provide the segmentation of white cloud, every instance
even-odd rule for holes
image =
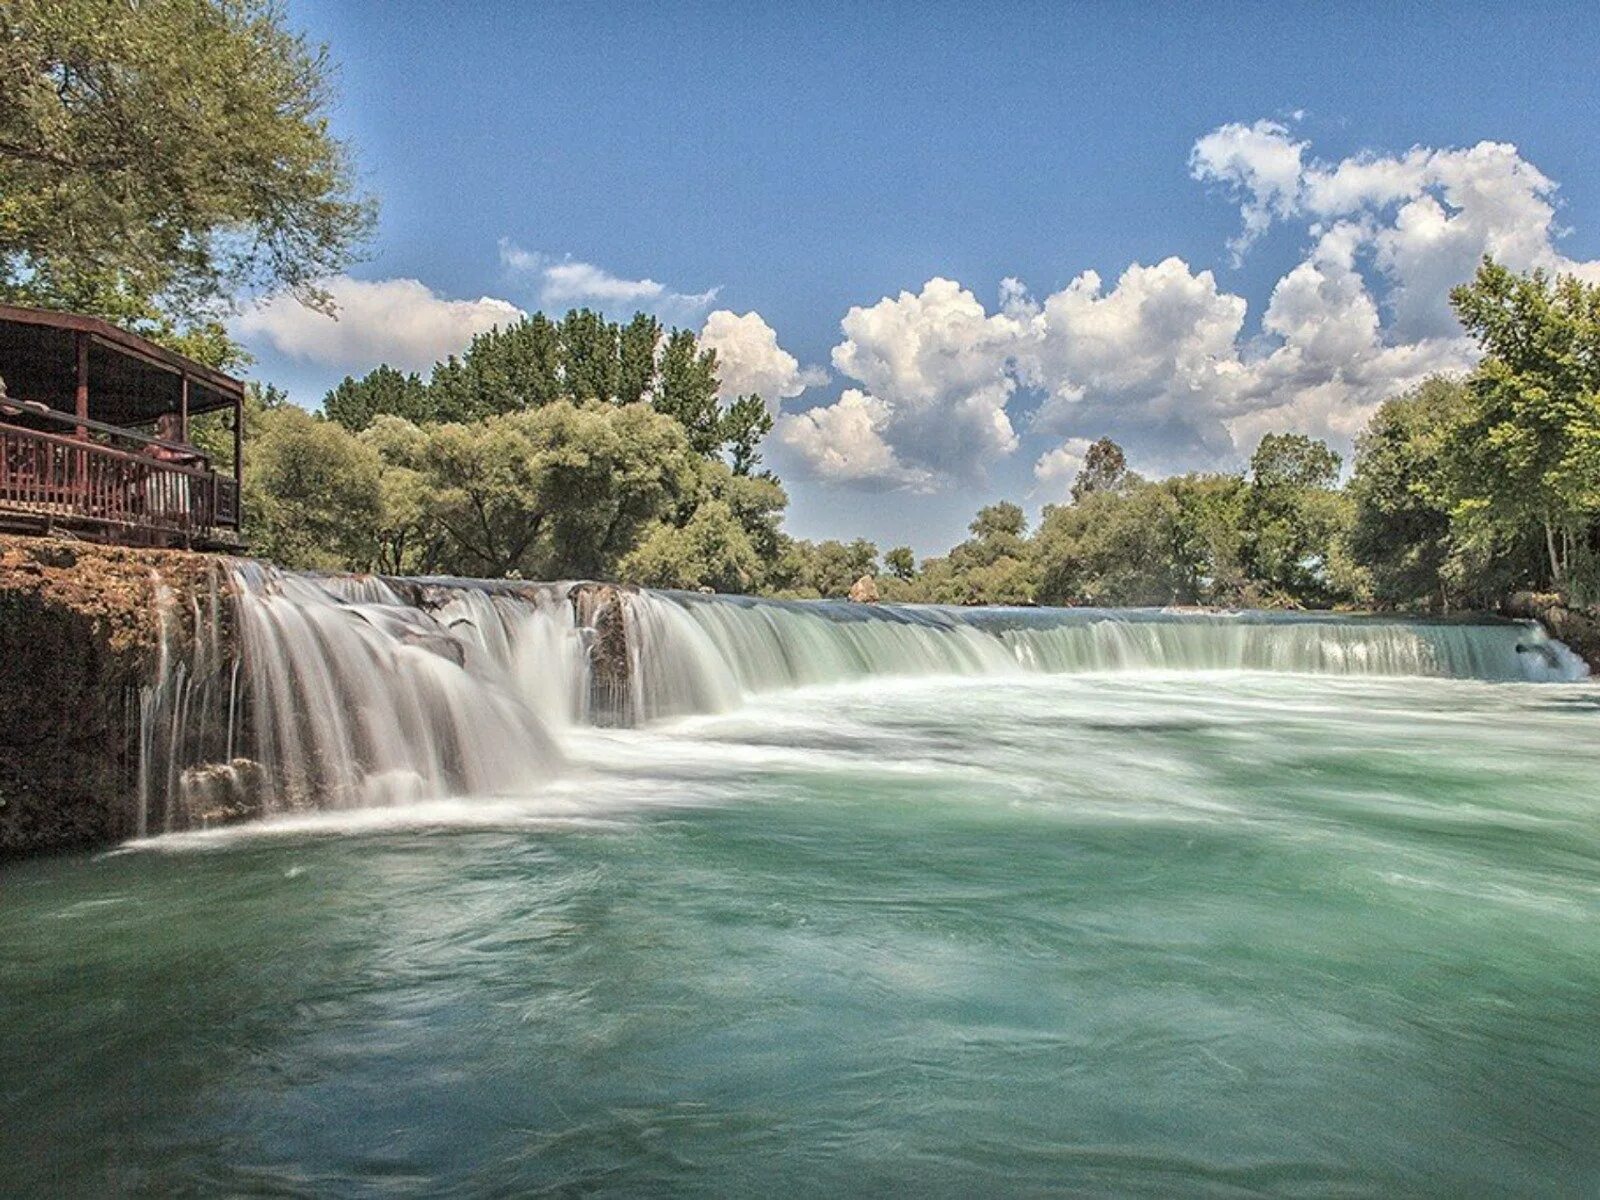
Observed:
[[[847,389],[834,404],[780,417],[774,429],[779,444],[795,454],[808,474],[826,481],[861,485],[877,488],[926,488],[933,480],[927,472],[903,465],[883,435],[892,415],[889,404],[857,389]]]
[[[538,284],[538,303],[545,309],[560,310],[587,306],[603,310],[616,309],[644,310],[669,319],[687,319],[702,312],[716,299],[719,289],[712,288],[700,293],[683,293],[671,291],[663,284],[649,278],[633,279],[618,276],[600,266],[568,258],[559,259],[524,249],[507,239],[502,239],[499,248],[502,265],[515,275],[532,277]]]
[[[990,315],[972,293],[946,278],[930,279],[918,293],[904,292],[870,306],[851,308],[840,324],[846,339],[832,349],[833,364],[842,374],[857,381],[885,407],[882,432],[895,451],[911,468],[947,478],[970,480],[979,477],[986,466],[1016,450],[1018,438],[1005,409],[1018,385],[1008,366],[1017,347],[1022,324],[1006,313]]]
[[[1236,264],[1247,248],[1269,228],[1275,218],[1291,216],[1297,204],[1302,170],[1302,159],[1307,143],[1294,141],[1283,124],[1261,119],[1252,124],[1229,123],[1200,138],[1191,150],[1190,172],[1198,180],[1221,183],[1240,200],[1244,226],[1242,233],[1230,242]]]
[[[1033,473],[1036,483],[1035,494],[1043,497],[1046,502],[1063,502],[1069,498],[1072,484],[1083,467],[1087,453],[1092,444],[1089,438],[1073,437],[1043,454],[1034,462]]]
[[[784,400],[797,397],[809,387],[824,385],[828,378],[826,371],[815,367],[802,368],[795,357],[780,347],[775,332],[757,312],[740,315],[727,310],[716,310],[708,315],[699,339],[702,346],[716,351],[719,365],[720,395],[726,400],[742,395],[759,394],[775,414]]]
[[[1215,388],[1215,377],[1236,361],[1238,338],[1247,312],[1244,299],[1219,291],[1211,271],[1196,272],[1175,256],[1150,267],[1133,264],[1107,294],[1096,272],[1086,272],[1037,305],[1015,290],[1010,301],[1012,313],[1027,317],[1025,345],[1017,352],[1028,381],[1049,395],[1035,422],[1042,431],[1051,431],[1067,419],[1070,408],[1088,397],[1167,397],[1175,401]]]
[[[1230,245],[1238,255],[1275,223],[1298,222],[1309,242],[1302,260],[1277,281],[1252,335],[1245,298],[1222,289],[1214,275],[1174,257],[1125,269],[1111,287],[1090,270],[1038,300],[1017,279],[1005,279],[992,312],[959,282],[934,277],[920,289],[849,310],[832,364],[859,389],[792,436],[811,462],[824,460],[831,431],[852,439],[843,461],[893,463],[937,481],[971,480],[1018,448],[1020,423],[1030,438],[1068,439],[1045,448],[1033,464],[1037,487],[1051,491],[1076,472],[1075,446],[1106,433],[1136,447],[1143,460],[1173,469],[1236,465],[1267,429],[1298,430],[1326,438],[1344,452],[1379,403],[1434,372],[1469,370],[1477,354],[1449,311],[1448,294],[1489,253],[1517,271],[1537,267],[1600,280],[1600,262],[1576,262],[1560,253],[1554,183],[1506,143],[1482,142],[1469,148],[1425,148],[1323,161],[1282,122],[1224,124],[1195,142],[1189,164],[1195,178],[1225,187],[1240,205],[1243,231]],[[831,463],[827,478],[885,477]]]
[[[1342,222],[1362,231],[1358,243],[1390,285],[1386,303],[1393,316],[1391,334],[1406,339],[1452,335],[1457,327],[1448,305],[1448,289],[1470,277],[1481,257],[1490,255],[1517,272],[1537,268],[1600,280],[1600,262],[1575,262],[1559,252],[1555,197],[1558,185],[1525,159],[1513,144],[1483,141],[1469,148],[1414,147],[1400,154],[1361,153],[1333,162],[1306,159],[1308,143],[1294,140],[1285,126],[1261,120],[1252,125],[1226,124],[1195,142],[1190,167],[1197,178],[1225,184],[1240,203],[1245,232],[1233,245],[1239,254],[1274,222],[1299,216],[1313,223],[1313,235],[1323,223]]]
[[[364,281],[340,275],[324,283],[338,310],[334,318],[303,305],[289,294],[278,294],[240,313],[231,328],[244,343],[264,343],[292,358],[342,370],[367,370],[383,362],[408,370],[425,371],[435,362],[464,348],[475,334],[520,320],[523,310],[505,300],[485,296],[475,300],[446,299],[415,279]]]

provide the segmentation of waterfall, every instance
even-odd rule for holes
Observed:
[[[976,676],[1145,671],[1268,671],[1350,676],[1424,676],[1516,682],[1572,681],[1588,673],[1582,661],[1531,623],[1494,620],[1456,621],[1242,611],[963,608],[784,601],[587,585],[300,574],[237,559],[207,596],[189,598],[185,622],[176,619],[182,601],[159,585],[163,634],[153,678],[139,695],[138,829],[150,833],[312,808],[348,808],[522,792],[562,770],[561,741],[574,726],[641,722],[731,709],[761,692],[887,676]]]

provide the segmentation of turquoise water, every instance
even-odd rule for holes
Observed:
[[[522,796],[312,816],[253,829],[160,838],[115,853],[0,867],[0,1194],[226,1194],[331,1196],[688,1195],[1596,1195],[1600,1177],[1600,689],[1585,685],[1142,671],[1135,674],[879,681],[768,694],[733,712],[630,731],[572,731],[565,775]]]

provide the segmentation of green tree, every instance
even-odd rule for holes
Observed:
[[[1109,438],[1102,437],[1091,444],[1085,454],[1084,461],[1071,487],[1071,498],[1075,502],[1096,491],[1116,491],[1124,485],[1129,475],[1125,455],[1121,447]]]
[[[377,563],[376,531],[381,517],[380,465],[377,453],[339,426],[288,403],[259,411],[246,462],[243,503],[252,552],[295,569],[368,569]]]
[[[752,590],[762,575],[762,562],[742,525],[724,501],[712,499],[701,503],[683,526],[659,525],[621,562],[618,572],[622,580],[652,587],[688,589],[708,587],[720,592],[744,592]]]
[[[1244,511],[1246,530],[1245,556],[1249,574],[1275,603],[1323,604],[1339,597],[1333,567],[1353,515],[1347,497],[1335,491],[1341,463],[1340,456],[1321,441],[1299,434],[1266,434],[1251,459],[1249,488]]]
[[[539,409],[507,414],[469,425],[449,424],[429,428],[421,466],[432,494],[432,513],[447,535],[446,564],[458,573],[535,578],[607,578],[649,527],[672,516],[700,484],[696,461],[679,426],[644,406],[578,405],[562,400]]]
[[[901,581],[908,582],[915,578],[917,573],[916,558],[911,548],[907,546],[896,546],[884,554],[884,565],[893,576]]]
[[[724,439],[722,412],[717,398],[718,386],[715,351],[700,349],[693,332],[675,329],[667,338],[662,352],[659,373],[652,401],[654,409],[677,420],[685,431],[694,450],[705,457],[716,454]]]
[[[237,361],[237,351],[217,323],[240,291],[290,289],[313,304],[327,302],[316,283],[346,266],[373,226],[374,205],[357,192],[349,152],[327,132],[331,73],[325,50],[289,30],[275,0],[149,0],[136,4],[89,0],[9,0],[0,10],[0,299],[95,313],[219,361]]]
[[[1456,439],[1456,484],[1452,516],[1465,541],[1513,540],[1521,530],[1537,530],[1543,541],[1549,581],[1558,588],[1568,587],[1575,567],[1583,590],[1595,591],[1593,542],[1600,509],[1600,288],[1567,276],[1551,279],[1540,270],[1519,276],[1486,259],[1473,281],[1450,294],[1457,315],[1485,352],[1469,383],[1473,403]]]
[[[1450,447],[1472,401],[1464,380],[1437,376],[1379,406],[1357,443],[1353,474],[1349,489],[1354,509],[1349,541],[1351,552],[1371,573],[1375,598],[1383,604],[1402,606],[1421,604],[1449,607],[1454,598],[1447,580],[1447,565],[1452,557]]]
[[[414,422],[426,420],[432,414],[427,386],[416,373],[405,374],[384,363],[359,379],[347,376],[324,397],[322,408],[327,417],[352,432],[361,432],[382,414]]]
[[[1034,546],[1038,576],[1037,598],[1047,604],[1152,605],[1194,602],[1193,573],[1182,561],[1178,503],[1170,487],[1141,482],[1118,490],[1093,488],[1072,505],[1047,507]]]
[[[750,395],[737,398],[723,413],[717,435],[719,442],[726,447],[732,469],[737,475],[752,475],[761,462],[760,444],[773,428],[773,419],[760,395]]]

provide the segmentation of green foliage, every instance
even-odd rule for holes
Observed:
[[[1485,356],[1469,382],[1471,402],[1454,440],[1452,521],[1463,544],[1504,545],[1534,529],[1542,536],[1550,584],[1560,589],[1574,584],[1588,594],[1596,592],[1595,529],[1600,513],[1600,287],[1567,276],[1552,280],[1539,270],[1520,277],[1487,259],[1472,282],[1452,291],[1452,303],[1465,328],[1478,339]]]
[[[723,414],[718,431],[718,441],[726,448],[733,471],[740,475],[752,475],[761,461],[759,445],[773,428],[773,418],[759,395],[737,397]]]
[[[895,578],[907,583],[917,575],[917,569],[915,555],[909,546],[896,546],[884,554],[884,566]]]
[[[240,360],[217,320],[241,290],[289,288],[312,302],[324,301],[315,284],[346,265],[372,228],[375,207],[357,193],[348,152],[327,132],[330,70],[325,51],[288,30],[275,0],[9,0],[0,13],[0,299],[101,315],[222,366]]]
[[[646,586],[688,589],[707,587],[720,592],[749,592],[762,577],[763,563],[741,523],[724,500],[709,500],[699,505],[687,523],[680,527],[667,524],[658,525],[635,551],[631,552],[620,564],[620,578]]]
[[[1450,510],[1452,489],[1447,456],[1471,399],[1464,381],[1440,376],[1382,404],[1357,443],[1354,471],[1349,490],[1354,509],[1348,544],[1352,555],[1370,571],[1374,598],[1384,605],[1449,607],[1454,598],[1446,577],[1453,550]]]
[[[427,387],[416,373],[405,374],[385,364],[359,379],[347,376],[324,398],[323,411],[327,417],[353,432],[363,431],[380,415],[392,416],[415,422],[426,420],[431,414]]]
[[[673,418],[683,427],[694,450],[703,455],[711,455],[719,449],[723,439],[722,413],[717,398],[718,386],[715,351],[701,351],[693,334],[685,330],[675,330],[667,337],[662,353],[658,379],[651,403],[657,411]]]
[[[1089,446],[1082,466],[1072,485],[1071,498],[1076,503],[1095,491],[1115,491],[1122,487],[1127,479],[1128,472],[1125,454],[1121,447],[1109,438],[1100,438]]]
[[[253,552],[288,566],[305,569],[371,568],[377,560],[373,532],[380,518],[379,455],[337,425],[287,404],[259,411],[247,456],[243,502],[249,518]]]
[[[1250,577],[1277,603],[1322,605],[1348,597],[1339,595],[1339,587],[1352,581],[1334,578],[1335,559],[1353,515],[1348,498],[1335,491],[1341,463],[1340,457],[1323,443],[1300,434],[1264,435],[1251,461],[1249,486],[1244,515],[1247,536],[1243,548]]]

